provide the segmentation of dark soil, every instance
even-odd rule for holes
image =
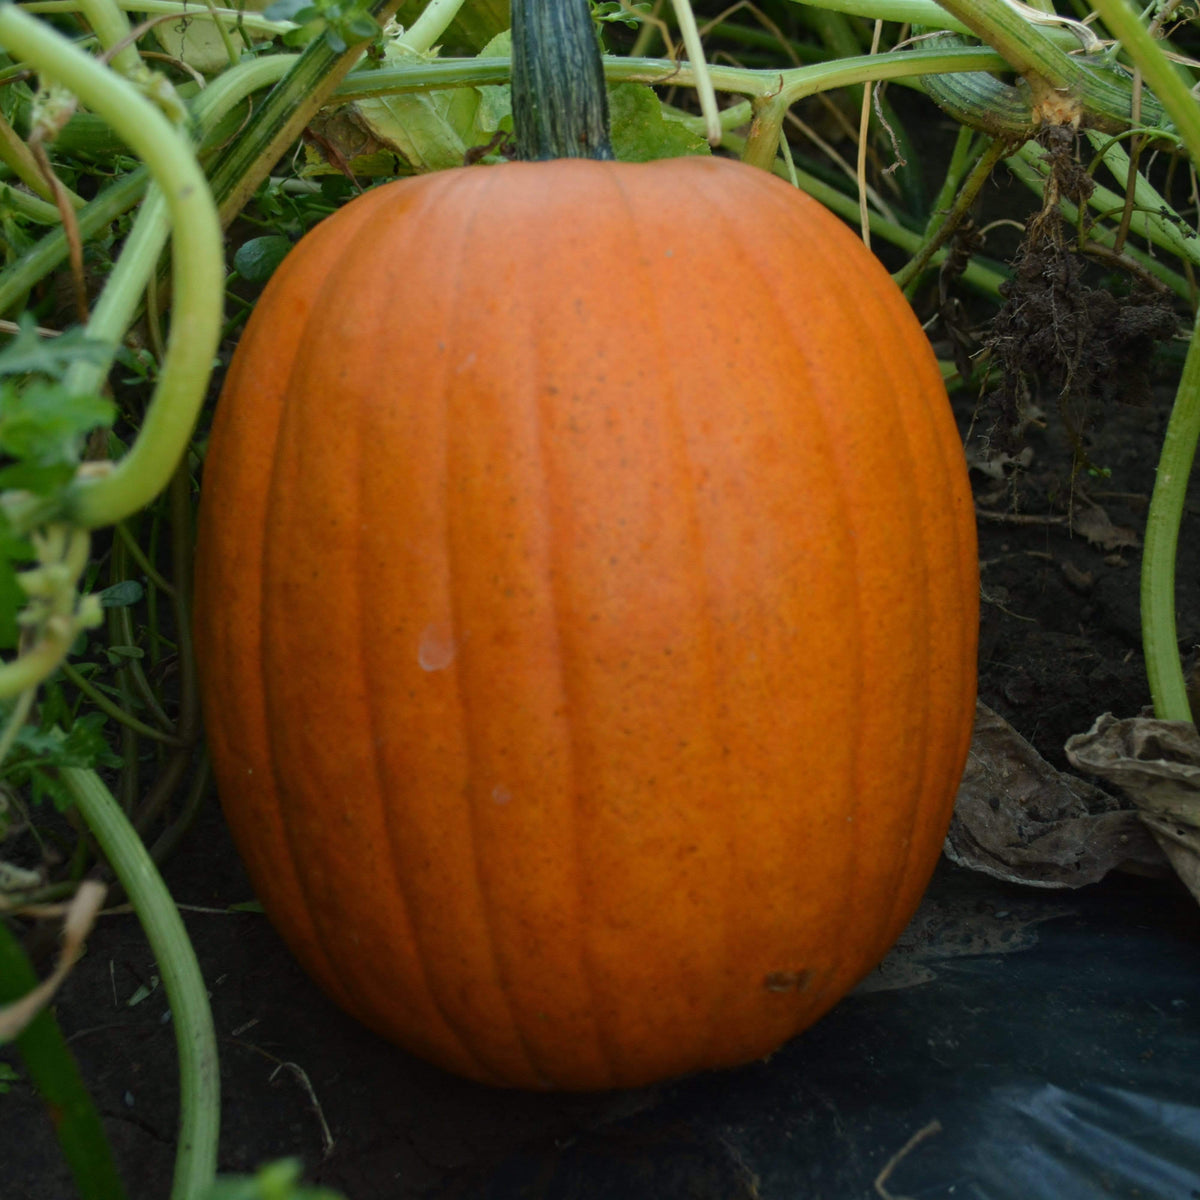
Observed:
[[[242,1173],[278,1156],[301,1157],[309,1180],[341,1189],[352,1200],[461,1197],[781,1198],[866,1196],[890,1157],[934,1115],[944,1130],[912,1153],[943,1165],[942,1186],[921,1195],[953,1195],[953,1180],[974,1178],[979,1141],[958,1116],[965,1088],[976,1098],[1012,1075],[1061,1090],[1090,1072],[1115,1070],[1123,1033],[1145,1039],[1128,1063],[1168,1065],[1154,1037],[1200,1050],[1200,1036],[1177,1007],[1194,1003],[1200,932],[1193,905],[1169,882],[1112,880],[1080,895],[1009,888],[946,868],[934,883],[934,911],[985,914],[1009,931],[1000,941],[975,938],[944,981],[856,995],[765,1065],[609,1097],[546,1096],[497,1092],[446,1076],[378,1040],[342,1015],[296,968],[262,916],[225,910],[252,897],[213,803],[166,873],[184,915],[209,986],[220,1043],[223,1092],[222,1171]],[[1067,527],[1066,515],[1089,500],[1102,507],[1116,528],[1141,531],[1169,406],[1169,384],[1145,408],[1108,404],[1086,434],[1088,459],[1111,474],[1073,480],[1074,441],[1052,411],[1022,435],[1032,457],[1016,481],[977,473],[983,592],[980,695],[1061,768],[1063,741],[1105,711],[1134,716],[1148,701],[1140,647],[1137,545],[1118,535],[1097,546]],[[154,981],[155,965],[134,916],[103,918],[56,1008],[102,1113],[133,1199],[169,1194],[177,1116],[174,1034],[160,987],[135,1005],[137,989]],[[73,1194],[46,1115],[25,1082],[0,1097],[0,1194],[7,1200],[63,1200]],[[1200,642],[1200,490],[1193,487],[1179,561],[1179,636],[1185,648]],[[1063,917],[1088,930],[1097,951],[1072,960]],[[1047,1020],[1063,1022],[1062,1046],[1027,1049]],[[966,395],[958,401],[963,427],[987,428]],[[1147,952],[1133,983],[1109,975],[1139,955]],[[1177,979],[1158,978],[1166,969],[1192,970],[1189,1001]],[[1058,941],[1027,931],[1055,916]],[[1143,1185],[1142,1196],[1168,1195]]]

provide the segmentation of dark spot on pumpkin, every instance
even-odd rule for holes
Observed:
[[[806,990],[812,982],[813,972],[810,968],[794,971],[780,971],[770,972],[764,977],[763,986],[767,991],[778,993],[799,992]]]

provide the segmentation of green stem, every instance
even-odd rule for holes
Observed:
[[[529,161],[576,157],[603,160],[614,158],[609,135],[609,119],[602,59],[586,0],[512,0],[512,109],[518,159]]]
[[[1200,434],[1200,323],[1194,330],[1163,443],[1147,519],[1141,574],[1142,635],[1148,680],[1156,716],[1165,720],[1193,721],[1198,714],[1192,713],[1180,658],[1175,613],[1175,570],[1177,547],[1189,479]]]
[[[989,47],[957,46],[892,52],[771,71],[709,65],[709,74],[716,90],[765,99],[784,93],[785,105],[817,92],[885,78],[899,80],[916,79],[930,74],[1006,70],[1005,60]],[[511,61],[505,57],[441,61],[354,71],[333,91],[332,99],[338,102],[451,87],[472,87],[503,84],[511,80]],[[690,64],[659,59],[606,57],[602,60],[605,79],[612,83],[629,82],[694,86],[697,78]],[[217,86],[219,79],[210,84],[204,95]],[[272,62],[280,56],[271,56],[263,62]]]
[[[27,719],[36,695],[36,689],[31,688],[17,695],[9,713],[2,732],[0,732],[0,765],[4,762],[20,731]]]
[[[100,113],[147,164],[164,193],[173,221],[175,304],[168,352],[139,436],[126,456],[108,474],[82,476],[73,483],[66,500],[67,515],[82,527],[95,527],[113,523],[143,507],[163,489],[190,437],[214,359],[220,327],[223,278],[223,242],[204,176],[187,142],[160,111],[130,83],[85,54],[41,22],[7,3],[0,5],[0,44],[72,90],[87,107]]]
[[[901,289],[907,289],[927,268],[933,256],[953,234],[973,206],[981,190],[991,177],[996,166],[1009,149],[1009,144],[1002,139],[993,139],[976,161],[948,209],[936,209],[919,252],[894,276]]]
[[[1194,327],[1182,376],[1166,432],[1149,509],[1142,565],[1142,630],[1149,685],[1156,715],[1163,720],[1193,720],[1179,653],[1175,614],[1175,559],[1188,482],[1200,435],[1200,322]],[[1200,164],[1200,110],[1183,77],[1165,56],[1150,33],[1123,0],[1093,0],[1106,26],[1122,43],[1180,132],[1193,163]]]
[[[105,51],[112,51],[118,44],[122,48],[112,53],[109,60],[112,67],[124,74],[130,76],[141,70],[142,64],[136,46],[130,42],[130,24],[123,11],[111,0],[77,0],[79,10],[88,22]]]
[[[45,226],[61,226],[62,218],[57,206],[5,184],[0,183],[0,201],[11,211],[32,222]]]
[[[430,0],[416,21],[405,31],[402,41],[404,47],[418,54],[428,53],[432,49],[454,19],[465,0]]]
[[[125,1195],[99,1115],[81,1077],[78,1065],[50,1008],[43,1008],[15,1039],[29,1076],[48,1110],[61,1148],[82,1200],[124,1200]],[[38,978],[9,926],[0,918],[0,1005],[16,1001],[37,987]]]
[[[721,128],[714,90],[708,69],[699,29],[689,0],[673,0],[677,20],[686,53],[696,76],[696,89],[698,102],[705,119],[705,136],[712,146],[719,145],[721,138]]]
[[[131,900],[152,949],[171,1009],[179,1056],[180,1086],[179,1138],[171,1200],[197,1200],[206,1194],[215,1176],[220,1107],[218,1062],[215,1033],[204,980],[179,912],[146,849],[106,787],[94,772],[77,768],[62,768],[59,775]]]
[[[1030,132],[1044,122],[1059,125],[1082,122],[1116,132],[1129,126],[1132,119],[1132,80],[1103,60],[1067,53],[1045,29],[1003,0],[938,0],[942,7],[968,25],[974,34],[996,49],[1021,76],[1028,87]],[[1024,95],[994,80],[984,82],[1000,95],[990,100],[985,91],[979,99],[967,92],[963,99],[967,108],[977,110],[982,127],[993,133],[1015,132],[989,123],[989,107],[1004,104],[1003,95],[1009,92],[1017,101],[1017,108],[1024,107]],[[1161,120],[1161,112],[1151,97],[1143,99],[1142,123],[1153,126]],[[970,113],[952,111],[955,118],[973,123]]]
[[[148,578],[153,585],[161,589],[169,596],[173,596],[174,588],[155,567],[135,537],[130,531],[127,524],[123,522],[115,526],[115,531],[128,552],[144,575]]]
[[[47,623],[36,643],[13,660],[0,665],[0,699],[9,698],[36,687],[64,661],[78,632],[74,624],[65,619],[59,618]]]
[[[1121,41],[1141,72],[1146,84],[1165,108],[1183,139],[1194,162],[1200,165],[1200,110],[1187,82],[1175,65],[1164,56],[1157,42],[1125,0],[1095,0],[1094,6],[1111,33]]]
[[[0,112],[0,161],[8,166],[20,180],[43,201],[47,209],[57,217],[57,211],[52,190],[42,174],[32,153],[2,112]],[[78,197],[74,197],[73,202],[83,203]]]
[[[791,106],[810,95],[855,83],[943,73],[987,71],[1004,67],[1004,60],[991,49],[976,47],[947,47],[928,52],[895,51],[797,68],[776,74],[774,87],[760,96],[744,161],[767,168],[774,160],[785,115]]]
[[[182,742],[178,737],[148,725],[123,709],[92,684],[65,660],[60,666],[66,678],[96,706],[119,723],[141,736],[175,747],[181,746]]]

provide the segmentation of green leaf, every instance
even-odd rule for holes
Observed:
[[[125,580],[103,589],[98,595],[101,605],[106,608],[127,607],[140,602],[144,594],[144,588],[138,580]]]
[[[592,7],[592,16],[595,21],[602,23],[621,23],[636,29],[641,23],[638,16],[651,14],[652,6],[648,3],[637,3],[624,5],[618,0],[594,0]]]
[[[111,665],[120,667],[126,665],[131,660],[140,660],[145,657],[145,653],[140,647],[130,646],[107,646],[104,651]]]
[[[111,424],[115,416],[115,406],[96,394],[70,394],[60,383],[35,379],[20,389],[13,380],[0,381],[0,453],[44,467],[78,464],[85,435],[94,428]]]
[[[97,364],[107,363],[112,348],[108,343],[87,338],[83,328],[75,328],[57,337],[48,338],[38,335],[33,317],[24,312],[18,320],[18,331],[11,342],[0,352],[0,376],[41,374],[52,379],[60,379],[70,366],[79,361]]]
[[[41,715],[43,726],[25,725],[18,732],[12,749],[0,768],[0,777],[15,787],[28,788],[35,804],[49,798],[58,810],[64,811],[74,805],[73,797],[56,775],[57,768],[68,767],[96,768],[120,766],[122,760],[112,752],[103,734],[106,717],[102,712],[91,712],[77,718],[66,730],[50,721],[71,720],[60,691],[50,687]]]
[[[707,141],[678,121],[664,116],[660,102],[650,86],[622,82],[609,88],[609,102],[612,144],[617,158],[622,161],[639,162],[711,152]]]
[[[241,277],[249,282],[261,285],[267,281],[293,246],[289,238],[278,235],[267,235],[251,239],[240,246],[233,258],[233,265]]]

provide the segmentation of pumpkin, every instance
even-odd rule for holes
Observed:
[[[304,238],[270,281],[242,338],[223,389],[206,459],[199,537],[195,629],[210,750],[227,821],[266,911],[305,968],[348,1013],[420,1056],[491,1085],[578,1089],[626,1086],[762,1057],[819,1017],[876,965],[912,915],[940,852],[972,729],[978,592],[972,505],[959,441],[933,353],[902,295],[862,242],[817,203],[769,174],[725,159],[695,158],[637,165],[580,159],[470,167],[382,186],[351,202]]]

